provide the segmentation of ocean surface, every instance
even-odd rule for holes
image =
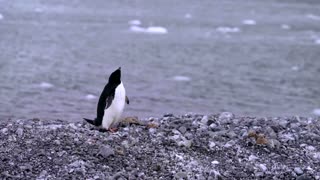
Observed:
[[[184,114],[190,112],[207,114],[228,111],[240,115],[263,116],[289,116],[294,115],[309,116],[320,115],[320,0],[270,0],[266,1],[254,0],[214,0],[192,1],[170,0],[153,1],[147,0],[95,0],[91,1],[39,0],[0,0],[0,122],[10,119],[27,118],[60,119],[68,121],[81,121],[83,117],[94,118],[99,95],[107,81],[109,73],[122,66],[122,79],[131,103],[125,109],[124,116],[153,117],[160,116],[165,113]]]

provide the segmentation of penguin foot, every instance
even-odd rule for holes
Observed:
[[[118,128],[110,128],[107,130],[111,133],[116,133],[118,130]]]

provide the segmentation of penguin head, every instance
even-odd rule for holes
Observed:
[[[120,67],[112,73],[109,78],[109,83],[114,84],[120,84],[121,82],[121,67]]]

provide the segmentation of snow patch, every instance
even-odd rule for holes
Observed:
[[[256,21],[251,19],[245,19],[247,20],[243,20],[242,23],[242,24],[247,25],[256,25]]]
[[[190,77],[184,76],[175,76],[174,75],[173,80],[178,81],[189,81],[192,79]]]
[[[142,24],[140,20],[131,20],[127,23],[130,25],[133,25],[138,26]]]
[[[312,14],[307,14],[306,17],[313,20],[320,20],[320,16]]]
[[[240,32],[240,29],[237,27],[220,27],[216,28],[217,33],[218,32],[225,33],[235,33]]]
[[[318,109],[314,109],[313,112],[314,115],[320,116],[320,108],[316,108]]]
[[[42,82],[38,85],[42,88],[47,89],[54,87],[54,85],[50,83],[46,82]]]
[[[92,94],[88,94],[84,97],[88,100],[92,100],[98,98],[94,95]]]

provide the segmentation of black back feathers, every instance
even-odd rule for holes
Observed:
[[[97,106],[97,117],[93,120],[88,119],[84,118],[87,122],[96,126],[100,126],[102,123],[103,118],[104,114],[104,110],[110,106],[114,98],[115,92],[115,90],[117,87],[121,82],[121,67],[120,67],[112,73],[111,74],[108,82],[105,86],[99,98],[99,100]]]

